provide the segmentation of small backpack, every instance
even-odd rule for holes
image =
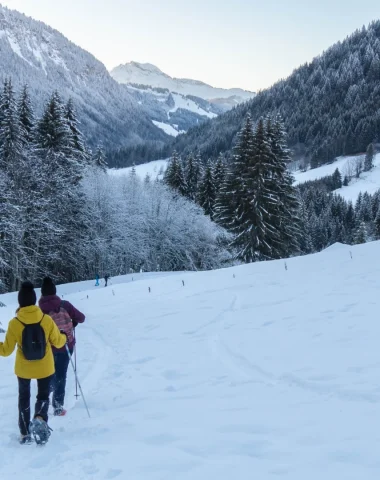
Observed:
[[[64,332],[67,337],[67,343],[70,344],[74,341],[73,325],[72,320],[70,316],[64,307],[64,302],[61,302],[60,306],[58,310],[49,312],[49,316],[51,316],[56,324],[59,330]]]
[[[46,335],[41,323],[43,321],[44,315],[43,316],[39,323],[29,324],[25,324],[16,317],[16,318],[24,327],[22,334],[22,351],[24,356],[26,360],[31,361],[36,361],[41,360],[45,357],[46,351]]]

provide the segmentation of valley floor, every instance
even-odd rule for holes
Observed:
[[[132,283],[131,276],[113,280],[112,285],[95,289],[92,282],[59,287],[58,292],[87,314],[87,322],[78,328],[78,371],[92,416],[88,419],[81,399],[74,399],[74,381],[71,372],[68,381],[66,418],[52,418],[50,423],[54,431],[49,444],[41,448],[17,444],[17,383],[13,371],[14,358],[0,359],[0,403],[1,421],[0,446],[2,479],[60,479],[207,480],[255,479],[320,480],[378,480],[380,470],[380,429],[377,421],[380,401],[379,309],[380,269],[380,242],[354,247],[336,245],[319,254],[286,261],[275,261],[210,272],[148,276]],[[0,296],[6,307],[0,309],[0,319],[4,327],[16,308],[16,293]]]

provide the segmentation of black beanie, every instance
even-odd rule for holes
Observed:
[[[41,291],[42,296],[45,296],[56,295],[56,287],[53,281],[50,277],[45,277],[42,282]]]
[[[33,284],[29,281],[26,281],[22,283],[18,296],[18,301],[21,308],[30,306],[34,306],[36,303],[37,299]]]

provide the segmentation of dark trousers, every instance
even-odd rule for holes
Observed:
[[[19,400],[18,404],[19,408],[19,427],[22,435],[27,435],[29,432],[30,416],[30,388],[31,380],[18,377],[19,391]],[[38,388],[37,400],[35,406],[35,410],[34,417],[39,416],[43,418],[47,423],[48,419],[49,395],[52,376],[37,380]]]
[[[69,358],[67,352],[54,352],[55,370],[55,374],[51,383],[51,390],[53,393],[53,397],[52,402],[54,410],[58,410],[62,408],[64,404],[67,373],[68,368],[69,364]],[[71,356],[74,350],[70,349],[70,354]]]

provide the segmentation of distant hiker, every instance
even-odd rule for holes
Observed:
[[[33,435],[37,443],[46,443],[50,435],[50,430],[47,424],[48,420],[49,392],[50,383],[55,371],[52,347],[60,348],[65,346],[67,339],[65,335],[61,333],[55,323],[50,316],[44,314],[36,304],[36,294],[32,283],[24,282],[21,286],[18,296],[19,307],[16,312],[16,317],[10,321],[4,342],[0,342],[0,356],[11,356],[17,344],[17,351],[15,365],[15,373],[18,378],[19,394],[18,404],[19,408],[19,414],[20,444],[26,444],[31,443]],[[33,421],[30,423],[30,389],[31,379],[37,379],[38,387],[38,392]]]
[[[105,275],[104,279],[105,281],[105,287],[107,287],[108,281],[110,278],[110,276],[109,275]]]
[[[60,330],[64,332],[67,336],[67,344],[72,356],[75,344],[75,335],[74,330],[78,323],[83,323],[85,319],[85,315],[76,309],[70,302],[61,300],[56,294],[56,287],[53,281],[50,277],[44,277],[41,288],[41,297],[39,301],[39,306],[44,313],[50,315]],[[55,374],[52,380],[51,387],[53,394],[52,404],[54,409],[54,416],[63,416],[67,413],[64,407],[65,390],[66,384],[67,372],[70,359],[65,348],[53,349],[55,368]]]
[[[96,274],[96,281],[95,286],[99,286],[99,276],[100,275]]]

